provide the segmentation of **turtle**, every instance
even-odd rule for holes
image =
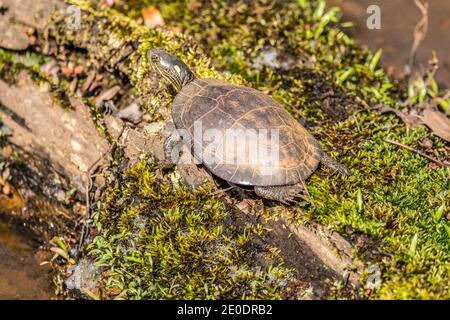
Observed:
[[[147,59],[158,74],[172,85],[176,92],[171,108],[173,123],[178,130],[183,130],[184,134],[172,134],[164,143],[165,155],[170,157],[176,145],[187,137],[191,146],[190,150],[195,158],[200,160],[209,172],[230,184],[245,189],[251,189],[260,197],[289,205],[304,194],[308,196],[305,181],[318,167],[319,163],[334,169],[345,175],[351,175],[346,166],[335,161],[322,150],[318,142],[308,130],[297,121],[287,110],[268,95],[255,89],[243,86],[239,86],[223,80],[197,78],[187,65],[178,57],[160,48],[147,50]],[[248,143],[228,143],[221,153],[216,153],[217,149],[211,148],[197,137],[195,124],[201,122],[201,127],[197,133],[205,134],[207,130],[213,130],[226,136],[231,131],[251,132],[268,130],[277,131],[278,137],[274,135],[264,140],[257,136]],[[268,146],[269,151],[277,150],[276,161],[266,155],[254,156],[255,147]],[[210,157],[209,161],[204,161],[205,155]],[[241,161],[235,161],[239,156]],[[237,134],[235,138],[242,138]],[[245,144],[245,149],[240,147]]]

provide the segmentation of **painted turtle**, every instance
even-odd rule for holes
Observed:
[[[315,171],[320,162],[346,175],[350,174],[349,170],[343,165],[334,161],[322,151],[316,139],[280,105],[268,95],[251,88],[236,85],[216,79],[198,79],[181,59],[159,48],[148,50],[148,58],[155,70],[174,87],[177,93],[172,106],[172,117],[177,130],[184,130],[185,135],[175,134],[166,140],[165,147],[166,155],[170,156],[175,145],[182,139],[189,138],[195,158],[202,162],[211,173],[233,185],[252,187],[258,196],[288,204],[302,192],[307,192],[304,181]],[[219,144],[206,144],[203,136],[211,136],[210,132],[223,137],[233,137],[235,143],[224,143],[223,138]],[[262,140],[260,132],[265,132],[266,137]],[[258,152],[259,149],[266,149],[265,152]],[[269,136],[268,131],[272,131]]]

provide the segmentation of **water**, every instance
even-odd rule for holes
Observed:
[[[49,299],[55,296],[51,287],[51,281],[50,266],[40,265],[48,256],[43,250],[39,250],[39,246],[31,233],[8,215],[0,213],[0,299]],[[5,212],[5,208],[11,208],[11,199],[0,194],[0,211]]]

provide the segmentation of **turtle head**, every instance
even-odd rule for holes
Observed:
[[[187,65],[178,57],[174,55],[168,54],[165,50],[158,48],[148,50],[147,55],[148,59],[155,70],[166,80],[171,83],[177,92],[180,91],[183,86],[195,79],[194,75]]]

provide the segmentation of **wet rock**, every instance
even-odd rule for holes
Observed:
[[[71,272],[71,275],[65,280],[65,284],[67,288],[75,293],[84,297],[90,297],[86,291],[87,290],[91,291],[96,289],[98,285],[99,275],[98,268],[94,265],[93,261],[86,258],[83,258],[78,261],[78,264],[73,266],[69,267],[68,272]]]

